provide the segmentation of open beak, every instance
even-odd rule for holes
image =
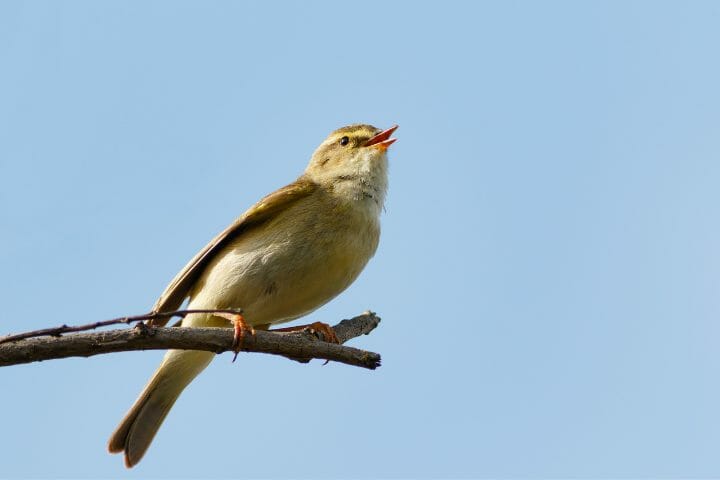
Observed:
[[[370,138],[364,145],[365,147],[372,146],[385,150],[393,143],[398,139],[390,138],[393,133],[398,127],[398,125],[394,125]]]

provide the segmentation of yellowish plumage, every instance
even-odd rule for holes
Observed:
[[[272,193],[253,206],[198,253],[167,287],[155,305],[155,311],[174,311],[189,297],[189,309],[213,309],[242,308],[248,324],[261,327],[286,322],[310,313],[339,294],[355,280],[377,248],[380,234],[379,218],[387,189],[387,148],[392,141],[387,139],[396,127],[383,132],[369,125],[354,125],[335,130],[316,150],[306,170],[295,182]],[[136,465],[145,453],[166,415],[184,388],[210,363],[215,354],[206,352],[170,350],[145,388],[111,437],[107,448],[113,453],[124,452],[126,467]],[[181,326],[232,327],[229,321],[215,316],[195,314],[185,318]]]

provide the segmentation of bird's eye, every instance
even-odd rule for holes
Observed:
[[[349,143],[349,137],[345,136],[344,136],[339,140],[340,145],[345,146]]]

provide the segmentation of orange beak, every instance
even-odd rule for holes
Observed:
[[[390,138],[393,133],[398,127],[398,125],[395,125],[379,133],[372,137],[365,143],[364,147],[374,146],[383,150],[387,150],[388,147],[398,139]]]

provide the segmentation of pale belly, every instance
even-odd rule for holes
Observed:
[[[351,229],[342,224],[330,234],[328,227],[316,224],[289,235],[271,237],[259,231],[244,235],[234,243],[206,269],[192,294],[189,308],[205,309],[210,308],[242,308],[247,322],[252,325],[275,324],[289,321],[307,314],[318,308],[346,289],[357,277],[375,252],[379,237],[379,228],[376,221]],[[198,318],[192,324],[217,324],[217,318],[202,320]]]

